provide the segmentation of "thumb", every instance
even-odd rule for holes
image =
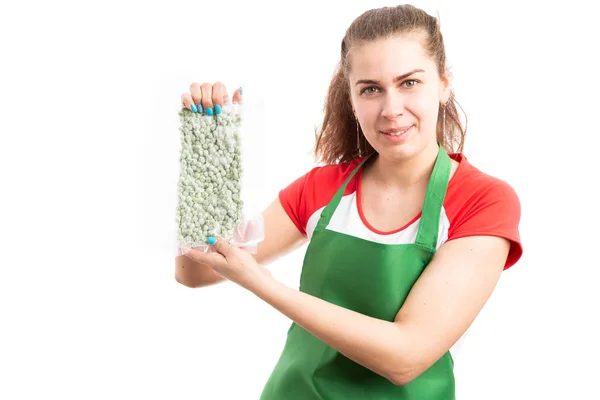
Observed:
[[[210,236],[207,240],[207,241],[217,252],[221,254],[227,258],[231,253],[231,246],[228,242],[223,239]]]
[[[240,86],[234,93],[232,99],[232,103],[237,103],[241,104],[243,102],[242,99],[243,90]]]

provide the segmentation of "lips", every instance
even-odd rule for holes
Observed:
[[[404,132],[412,127],[412,125],[409,126],[393,128],[385,130],[380,131],[381,133],[388,134],[400,134]]]

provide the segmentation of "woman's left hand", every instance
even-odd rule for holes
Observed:
[[[236,283],[252,292],[258,285],[272,278],[271,272],[258,263],[250,253],[237,247],[231,245],[223,239],[218,239],[211,247],[215,251],[204,252],[192,249],[188,250],[184,255],[197,262],[209,266],[217,275]]]

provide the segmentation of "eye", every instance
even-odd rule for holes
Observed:
[[[365,93],[372,94],[370,93],[375,93],[374,91],[370,91],[371,89],[378,90],[378,88],[373,86],[369,87],[367,87],[361,90],[361,94]]]
[[[404,81],[403,84],[404,85],[409,88],[411,88],[417,85],[418,82],[420,81],[413,79],[410,80]],[[406,85],[409,83],[413,83],[414,84]]]

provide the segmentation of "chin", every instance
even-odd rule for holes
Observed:
[[[424,146],[419,137],[420,136],[415,135],[404,140],[396,140],[388,138],[381,133],[380,132],[376,142],[376,147],[374,147],[380,156],[388,159],[401,160],[411,158],[415,156],[424,150]]]
[[[384,154],[380,153],[380,157],[382,155],[387,159],[394,161],[402,161],[406,160],[411,159],[418,155],[420,152],[413,148],[405,148],[399,149],[394,149],[394,151],[385,151]]]

